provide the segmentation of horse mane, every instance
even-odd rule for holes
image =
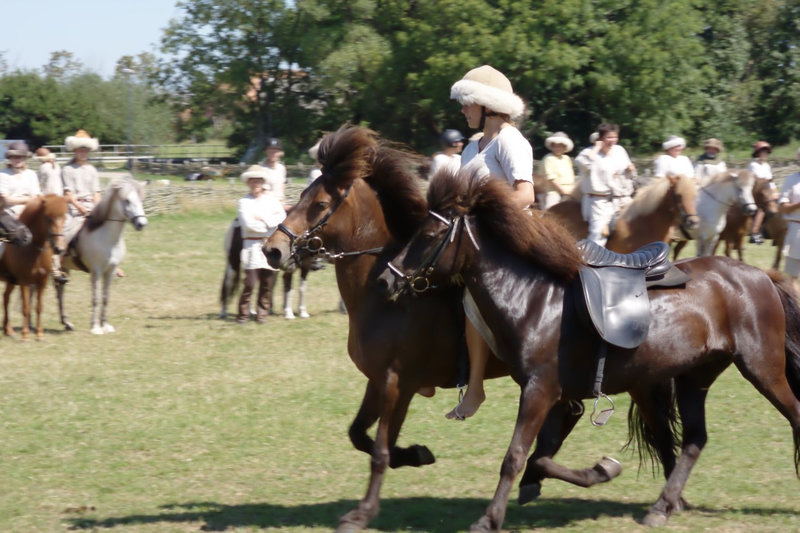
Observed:
[[[85,226],[89,232],[93,231],[103,225],[108,218],[109,209],[111,204],[124,186],[128,185],[134,188],[142,199],[144,198],[144,191],[142,185],[137,181],[130,177],[121,177],[116,179],[104,190],[100,200],[85,219]]]
[[[584,262],[574,239],[562,226],[552,219],[529,213],[519,207],[512,197],[512,189],[502,179],[480,179],[466,172],[457,173],[447,170],[439,171],[432,179],[428,191],[428,203],[432,211],[460,215],[474,215],[479,229],[487,238],[505,248],[510,252],[566,281],[572,280],[578,274],[578,269]]]
[[[670,182],[666,177],[654,178],[648,185],[637,190],[632,202],[625,207],[620,214],[620,217],[629,220],[642,216],[649,215],[655,211],[669,190]],[[680,179],[685,179],[682,175]]]
[[[427,206],[416,170],[421,162],[421,157],[378,137],[377,132],[364,127],[345,125],[337,131],[326,136],[319,145],[318,158],[322,166],[323,175],[338,188],[347,189],[358,179],[363,179],[375,190],[382,208],[388,229],[395,238],[402,242],[409,240],[428,212]]]

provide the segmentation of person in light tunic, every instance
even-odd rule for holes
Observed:
[[[276,138],[268,138],[265,150],[265,158],[261,165],[267,168],[271,171],[268,176],[265,185],[265,192],[273,195],[283,204],[285,200],[285,186],[287,179],[287,172],[286,168],[281,161],[284,153],[281,141]]]
[[[724,148],[723,142],[715,138],[709,138],[703,142],[704,153],[699,156],[695,162],[695,177],[701,187],[706,185],[713,177],[719,173],[726,172],[727,168],[725,161],[721,159],[720,155]]]
[[[41,189],[43,194],[55,194],[60,196],[64,195],[62,178],[61,173],[61,168],[55,160],[55,156],[48,148],[41,147],[36,150],[36,159],[40,161],[40,166],[38,172],[38,177]]]
[[[794,172],[784,179],[778,200],[779,209],[787,223],[787,232],[784,242],[783,253],[785,257],[784,271],[791,277],[797,290],[797,280],[800,273],[800,172]],[[796,154],[798,166],[800,164],[800,148]]]
[[[449,168],[458,171],[461,165],[461,153],[463,146],[464,137],[459,130],[453,129],[445,129],[440,138],[442,146],[442,151],[433,155],[427,178],[429,179],[435,175],[438,170],[445,168]]]
[[[514,93],[510,81],[499,71],[488,65],[484,65],[471,70],[452,86],[450,97],[458,101],[462,106],[461,110],[470,128],[479,130],[484,134],[468,144],[461,156],[462,172],[476,179],[498,179],[507,183],[512,190],[512,196],[520,209],[527,208],[534,200],[532,146],[512,122],[524,116],[525,106],[520,97]],[[469,379],[466,393],[457,406],[445,416],[450,419],[462,420],[475,414],[485,397],[483,382],[486,364],[491,353],[492,336],[467,289],[463,297],[465,312],[467,317],[465,329],[470,365]]]
[[[662,145],[663,149],[665,153],[658,156],[654,162],[654,177],[661,178],[671,176],[683,176],[694,179],[695,175],[694,167],[688,157],[681,154],[686,146],[686,141],[679,136],[671,135]]]
[[[263,241],[273,233],[286,216],[285,210],[276,197],[265,190],[265,183],[275,176],[270,176],[271,170],[254,164],[242,174],[242,180],[249,186],[250,193],[238,201],[238,214],[243,242],[241,254],[241,263],[245,273],[243,288],[239,301],[237,320],[237,324],[246,324],[250,316],[250,300],[257,281],[259,285],[256,303],[256,322],[263,325],[270,312],[271,298],[277,271],[270,267],[262,251]]]
[[[765,141],[757,141],[753,146],[753,159],[747,167],[757,178],[761,178],[769,180],[769,185],[774,198],[777,196],[777,188],[773,180],[773,176],[770,165],[767,160],[772,150],[771,145]],[[764,240],[760,230],[765,215],[763,209],[758,209],[754,217],[749,242],[759,245],[763,244]]]
[[[0,172],[0,201],[5,212],[18,219],[28,201],[41,194],[38,177],[35,172],[27,167],[27,162],[30,152],[25,142],[18,141],[10,144],[6,152],[6,156],[8,160],[8,166]]]
[[[570,194],[575,186],[575,174],[572,159],[566,154],[573,150],[574,145],[571,139],[563,132],[557,132],[545,140],[545,145],[551,152],[544,157],[542,161],[548,188],[545,208],[548,209]]]
[[[64,195],[67,199],[69,208],[67,220],[65,224],[65,240],[69,243],[79,230],[83,223],[85,218],[100,200],[102,191],[97,170],[89,161],[89,153],[97,150],[99,146],[98,140],[92,137],[84,130],[79,130],[76,134],[65,139],[65,146],[68,151],[73,152],[73,157],[67,165],[62,168],[62,178]]]

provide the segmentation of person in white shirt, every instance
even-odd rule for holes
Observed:
[[[459,130],[453,129],[445,129],[440,138],[443,147],[442,151],[435,154],[432,158],[427,178],[432,178],[440,169],[449,168],[457,172],[461,166],[461,154],[463,147],[464,137]]]
[[[772,150],[771,145],[765,141],[757,141],[753,146],[752,160],[747,168],[754,174],[756,178],[761,178],[769,180],[770,187],[775,197],[777,194],[777,188],[774,183],[770,164],[768,163],[767,159]],[[758,209],[753,219],[749,242],[759,245],[764,243],[764,239],[760,232],[760,229],[765,215],[762,209]]]
[[[686,146],[686,141],[679,136],[671,135],[662,145],[663,149],[665,153],[658,156],[654,162],[654,177],[661,178],[671,176],[683,176],[691,178],[695,177],[694,167],[688,157],[681,154]]]
[[[237,324],[245,324],[249,321],[250,311],[250,300],[257,281],[259,286],[256,304],[256,322],[263,325],[270,312],[272,290],[276,280],[276,270],[270,267],[262,251],[263,241],[273,233],[286,216],[285,210],[276,197],[266,191],[264,184],[275,177],[269,175],[274,171],[254,164],[242,174],[241,178],[249,186],[250,193],[238,201],[238,216],[243,242],[241,254],[241,263],[245,273],[243,287],[238,306]]]
[[[793,279],[797,291],[797,280],[800,273],[800,172],[795,172],[786,177],[783,183],[778,200],[779,209],[787,223],[787,231],[784,242],[783,253],[785,257],[784,271]],[[796,154],[798,166],[800,164],[800,148]]]
[[[701,187],[706,185],[715,175],[727,171],[727,166],[724,160],[719,157],[724,148],[723,142],[715,138],[710,138],[704,141],[703,146],[705,152],[698,157],[695,162],[695,177]]]
[[[28,201],[37,196],[41,195],[41,191],[38,178],[35,172],[27,167],[27,162],[30,152],[25,142],[17,141],[10,143],[5,154],[8,160],[8,166],[0,172],[0,202],[5,212],[17,219],[24,209]]]
[[[617,144],[619,139],[619,125],[604,123],[598,126],[598,139],[590,151],[584,150],[576,158],[575,162],[586,176],[581,183],[582,193],[582,216],[589,224],[589,232],[588,239],[605,247],[613,218],[630,199],[633,189],[633,183],[629,175],[635,173],[635,168],[624,148]]]
[[[267,178],[265,185],[266,192],[272,194],[283,204],[285,197],[285,185],[287,178],[287,174],[286,167],[282,164],[281,160],[284,155],[284,151],[280,140],[276,138],[268,138],[265,149],[265,158],[261,166],[265,167],[271,170]]]
[[[461,110],[470,128],[479,130],[484,134],[468,144],[461,156],[462,169],[474,179],[499,179],[505,181],[512,190],[513,197],[520,209],[528,207],[534,200],[532,147],[513,123],[524,115],[525,105],[519,96],[514,94],[510,81],[499,71],[488,65],[484,65],[471,70],[451,87],[450,97],[461,103]],[[469,292],[464,292],[464,305],[466,316],[466,336],[470,365],[468,388],[462,400],[446,417],[461,420],[474,415],[485,398],[483,383],[485,368],[491,350],[486,340],[490,334]]]
[[[44,147],[40,147],[35,151],[36,157],[40,162],[40,166],[38,172],[38,177],[41,189],[43,194],[55,194],[60,196],[64,196],[61,172],[61,168],[55,160],[55,155],[48,149]]]
[[[566,154],[573,150],[574,144],[565,132],[557,132],[545,139],[545,145],[551,152],[544,157],[542,162],[548,189],[544,209],[548,209],[570,194],[575,186],[575,174],[572,159]]]

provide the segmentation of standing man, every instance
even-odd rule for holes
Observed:
[[[283,205],[285,197],[285,185],[287,178],[286,168],[281,161],[284,155],[284,151],[280,140],[276,138],[269,138],[265,148],[265,159],[261,165],[270,170],[268,174],[264,188],[267,192],[275,196]]]
[[[582,216],[589,224],[589,239],[605,247],[610,230],[610,226],[615,216],[629,199],[633,191],[633,182],[625,173],[635,173],[635,168],[624,148],[618,145],[619,137],[619,125],[604,123],[598,127],[598,138],[591,150],[581,152],[575,159],[587,177],[582,181],[582,190],[584,194],[582,201]]]
[[[55,194],[60,196],[64,195],[61,173],[61,168],[57,163],[54,155],[46,147],[39,147],[35,153],[37,158],[40,162],[40,166],[38,172],[39,183],[43,194]]]
[[[266,192],[264,184],[275,178],[269,168],[253,165],[242,174],[242,180],[249,186],[250,193],[238,201],[238,217],[241,227],[243,246],[241,253],[241,263],[245,273],[243,288],[239,302],[236,323],[242,325],[248,323],[250,312],[250,299],[257,281],[259,286],[256,304],[256,321],[260,324],[264,324],[271,310],[272,292],[276,279],[277,271],[270,267],[262,251],[263,241],[272,234],[286,217],[286,213],[281,204],[275,196]]]
[[[800,273],[800,172],[794,172],[784,179],[778,202],[779,209],[787,223],[787,232],[784,242],[783,253],[785,257],[784,271],[792,278],[796,290],[800,289],[797,285],[797,280]],[[800,148],[796,154],[798,166],[800,164]]]
[[[8,161],[8,166],[0,172],[0,201],[5,212],[18,219],[28,201],[36,196],[41,195],[41,191],[38,178],[35,172],[27,167],[27,159],[30,154],[27,144],[21,141],[16,141],[9,145],[6,154]]]

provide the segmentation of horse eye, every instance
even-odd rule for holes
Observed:
[[[330,205],[328,201],[320,201],[316,202],[316,207],[320,209],[327,209],[329,205]]]

